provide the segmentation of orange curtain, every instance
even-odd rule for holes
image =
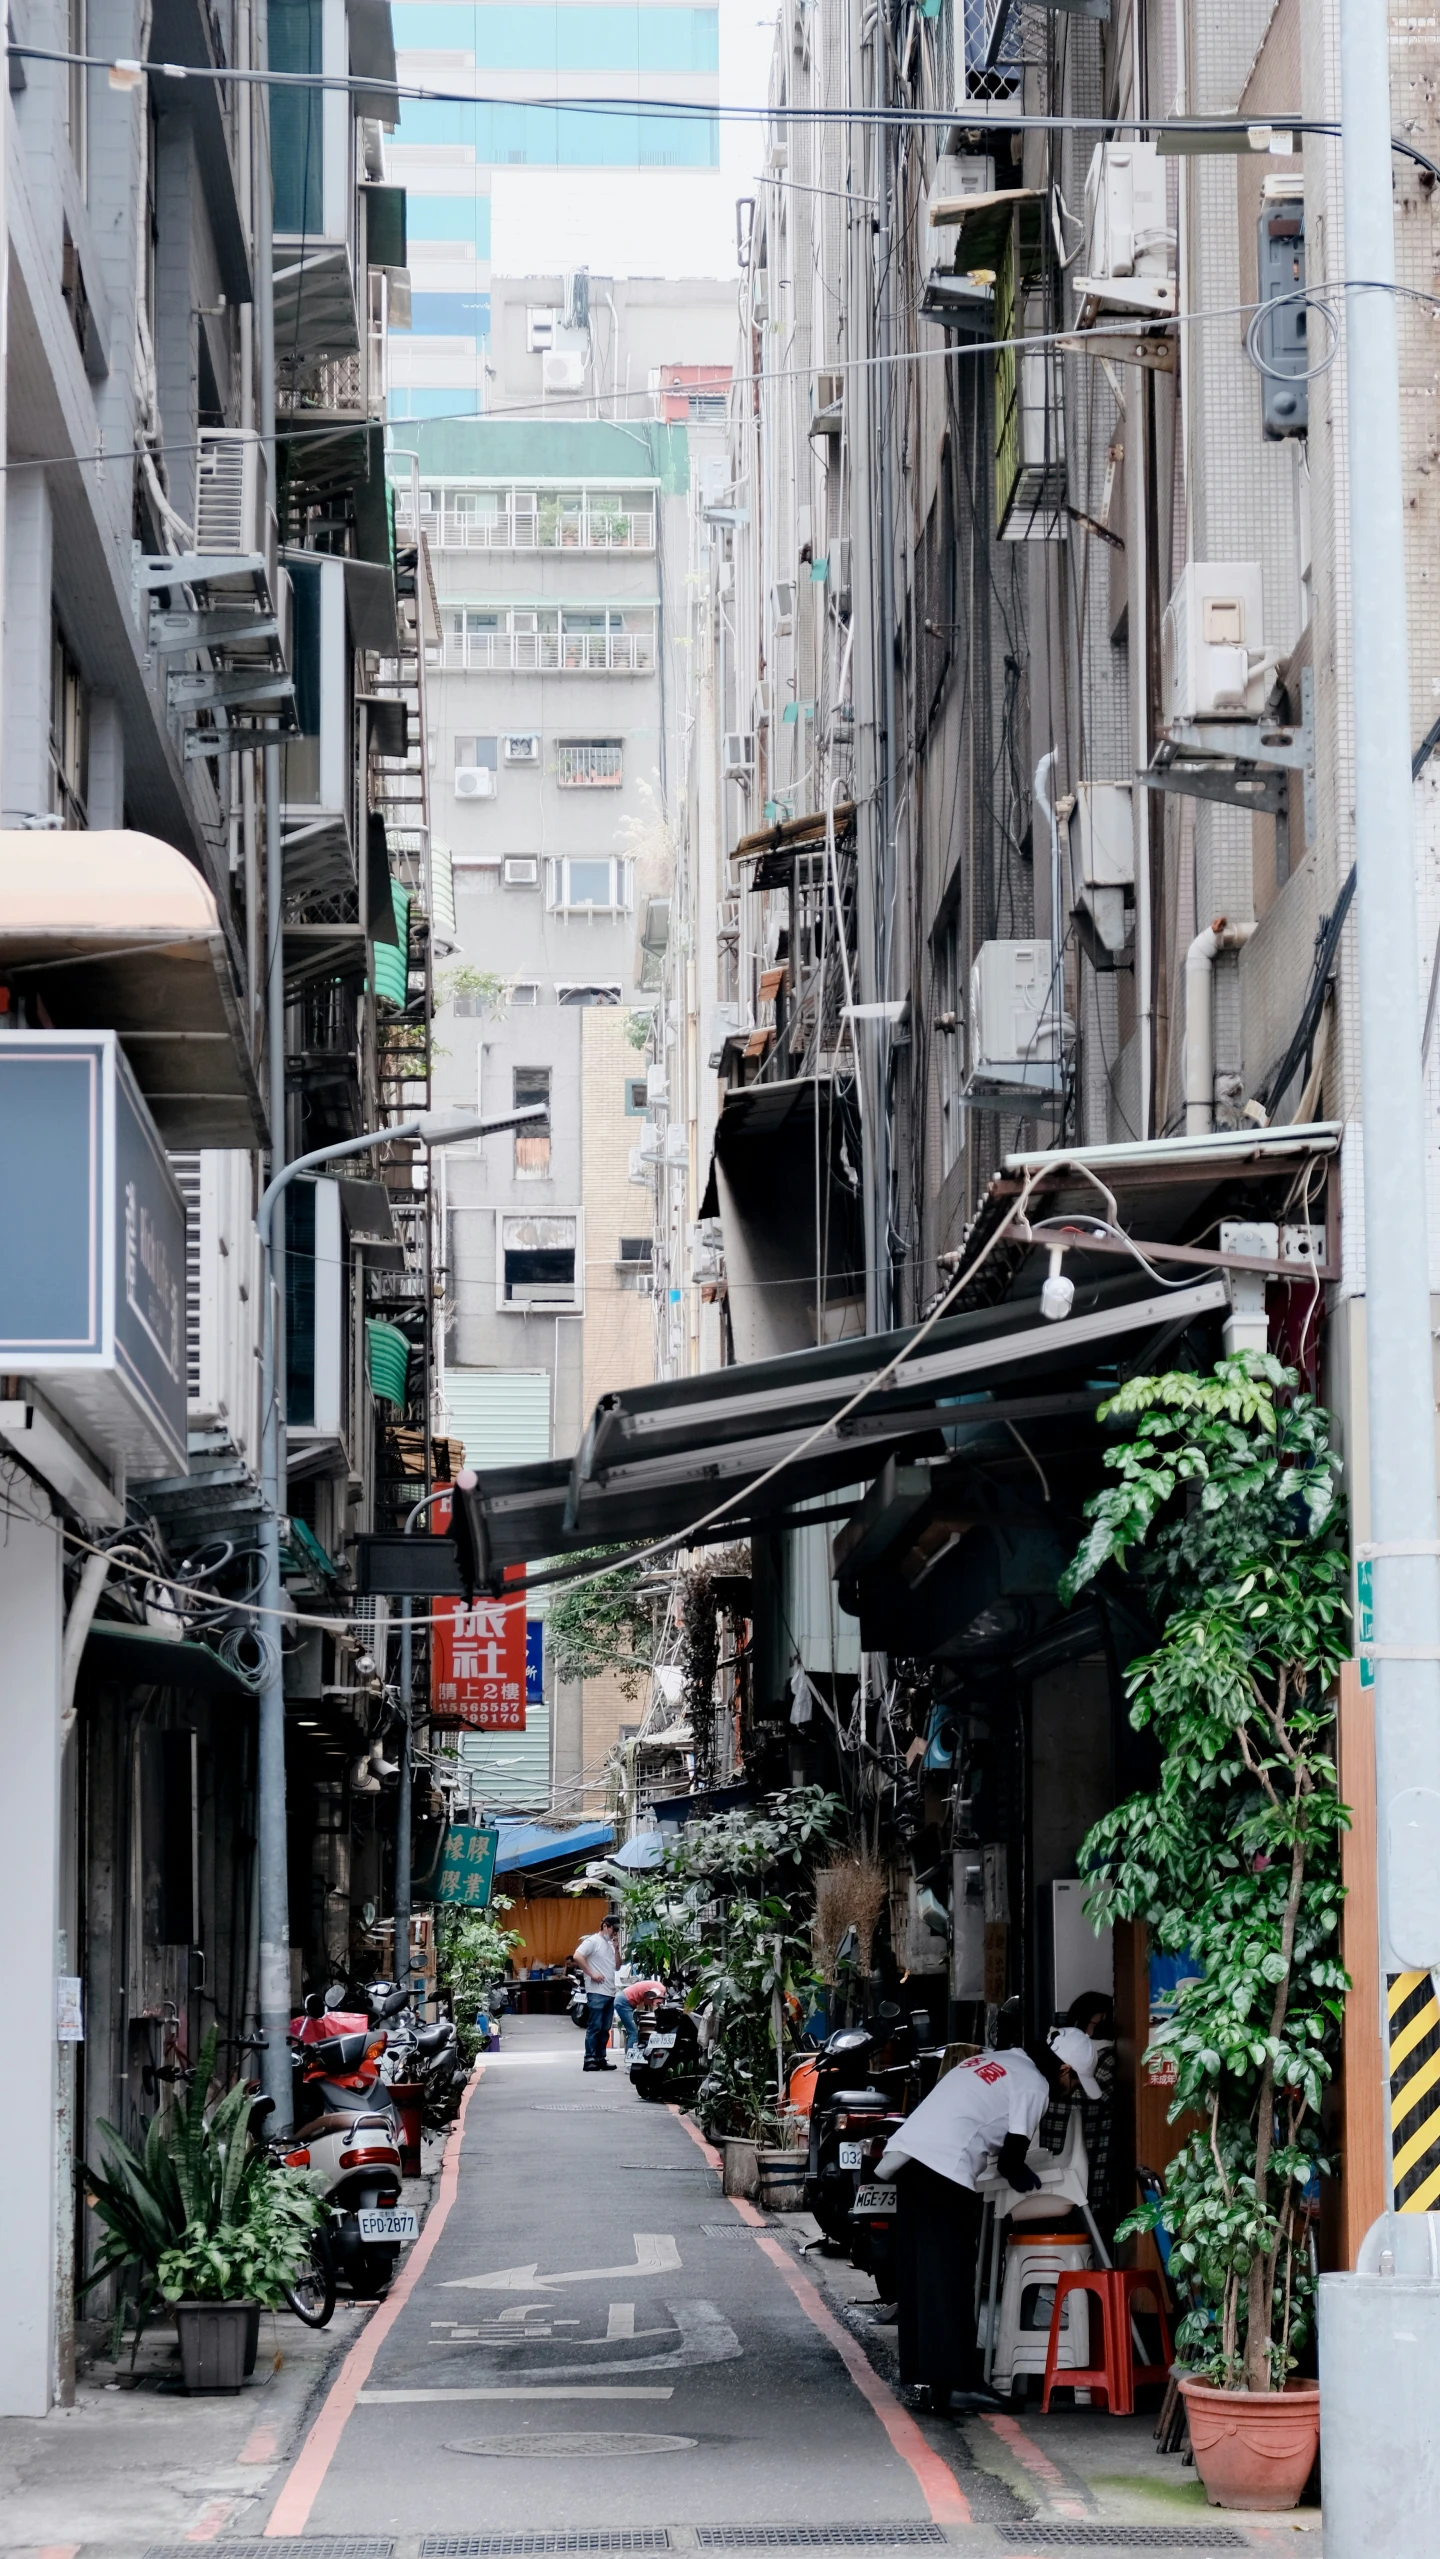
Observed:
[[[521,1974],[533,1965],[563,1964],[573,1953],[579,1941],[599,1928],[610,1906],[606,1896],[599,1894],[574,1897],[543,1897],[530,1902],[516,1896],[512,1910],[502,1916],[505,1927],[519,1932],[524,1943],[514,1951],[515,1970]]]

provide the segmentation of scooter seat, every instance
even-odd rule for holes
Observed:
[[[883,2113],[891,2111],[889,2101],[883,2093],[877,2090],[867,2088],[855,2090],[839,2090],[835,2092],[830,2102],[849,2111]]]
[[[349,2134],[355,2129],[362,2116],[348,2113],[329,2113],[316,2118],[297,2129],[295,2138],[299,2143],[335,2134]],[[379,2128],[375,2123],[375,2109],[371,2106],[361,2111],[365,2119],[367,2130]]]
[[[423,2054],[432,2054],[439,2051],[448,2043],[454,2040],[454,2029],[447,2020],[418,2030],[415,2039],[417,2049]]]

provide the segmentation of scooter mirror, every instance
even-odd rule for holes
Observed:
[[[306,1996],[303,2005],[305,2015],[312,2019],[320,2019],[325,2014],[325,1999],[318,1993],[312,1992]]]

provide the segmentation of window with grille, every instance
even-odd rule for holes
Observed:
[[[548,1114],[551,1096],[551,1069],[547,1067],[516,1066],[512,1075],[512,1105],[517,1110],[538,1105],[545,1108],[546,1119],[516,1127],[514,1134],[514,1172],[516,1178],[547,1178],[551,1170],[551,1126]]]
[[[560,742],[557,749],[557,782],[561,788],[619,787],[623,780],[623,748],[620,740],[572,740]]]
[[[615,913],[628,912],[632,902],[632,865],[624,856],[597,857],[551,857],[547,862],[547,904],[553,912],[605,911]]]

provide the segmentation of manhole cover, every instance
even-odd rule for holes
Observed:
[[[480,2457],[555,2460],[631,2457],[656,2453],[681,2452],[696,2448],[697,2439],[676,2435],[635,2432],[559,2432],[493,2437],[447,2444],[446,2451]]]

